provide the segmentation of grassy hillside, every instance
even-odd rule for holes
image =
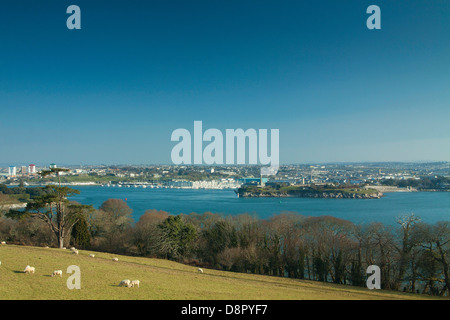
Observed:
[[[203,299],[220,300],[243,300],[340,299],[427,299],[429,296],[405,294],[380,290],[374,291],[346,286],[257,275],[243,274],[204,269],[204,274],[198,273],[197,268],[165,260],[122,256],[105,253],[92,252],[79,250],[79,255],[72,255],[69,250],[8,245],[0,245],[0,299],[105,299],[186,300],[199,300]],[[81,290],[69,290],[65,284],[69,276],[66,272],[68,265],[78,265],[81,270]],[[117,287],[122,279],[140,280],[140,288]],[[23,274],[26,265],[35,266],[36,274]],[[63,270],[63,277],[51,277],[52,272],[59,269]],[[112,261],[112,257],[119,257],[119,262]],[[88,257],[90,253],[95,253],[95,258]]]

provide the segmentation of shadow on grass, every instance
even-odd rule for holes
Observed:
[[[119,287],[128,288],[132,288],[125,285],[121,285],[123,286],[115,284],[111,284],[108,286],[113,287]]]

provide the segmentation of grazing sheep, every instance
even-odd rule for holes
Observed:
[[[88,256],[94,258],[96,256],[93,254],[91,254]]]
[[[72,251],[72,254],[74,254],[78,255],[78,250],[74,249],[76,250]]]
[[[122,280],[119,284],[120,287],[126,286],[127,287],[131,287],[131,281],[129,280]]]
[[[35,268],[28,265],[27,265],[25,269],[24,268],[24,273],[29,274],[29,273],[33,273],[34,275],[35,271]]]
[[[6,242],[4,241],[1,242],[2,245],[6,245]]]
[[[120,260],[117,258],[113,258],[112,261],[117,262]]]
[[[62,272],[63,274],[62,270],[56,270],[52,273],[52,277],[57,276],[55,275],[60,275],[61,278],[62,276]]]
[[[67,248],[65,247],[61,248],[65,250]]]
[[[134,287],[137,286],[139,289],[140,281],[138,280],[132,280],[130,285],[132,286],[130,287]]]
[[[198,272],[201,273],[203,273],[203,270],[200,268],[198,268]]]

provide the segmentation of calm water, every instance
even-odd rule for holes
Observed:
[[[284,198],[280,199],[274,198],[237,198],[233,190],[206,190],[172,189],[126,188],[91,186],[77,186],[76,189],[80,190],[82,194],[69,198],[83,204],[90,204],[97,208],[109,198],[124,199],[133,210],[133,217],[136,222],[147,209],[163,210],[172,214],[189,213],[193,212],[200,213],[209,212],[231,215],[246,213],[254,214],[258,217],[265,218],[288,211],[310,216],[329,215],[359,223],[376,221],[394,225],[396,219],[399,215],[413,213],[429,223],[445,220],[450,220],[450,193],[446,192],[392,193],[386,193],[383,198],[366,200],[358,199],[328,199]]]

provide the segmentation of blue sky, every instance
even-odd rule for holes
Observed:
[[[203,120],[203,128],[234,129],[263,128],[280,130],[280,163],[384,161],[450,161],[450,1],[373,1],[357,0],[335,1],[236,1],[230,0],[136,1],[45,1],[3,0],[0,10],[0,164],[47,164],[51,162],[69,164],[137,164],[170,163],[170,152],[175,143],[170,141],[171,132],[179,127],[193,131],[193,120]],[[382,30],[368,30],[366,8],[373,4],[381,6]],[[81,8],[81,30],[68,30],[66,8],[74,3]]]

